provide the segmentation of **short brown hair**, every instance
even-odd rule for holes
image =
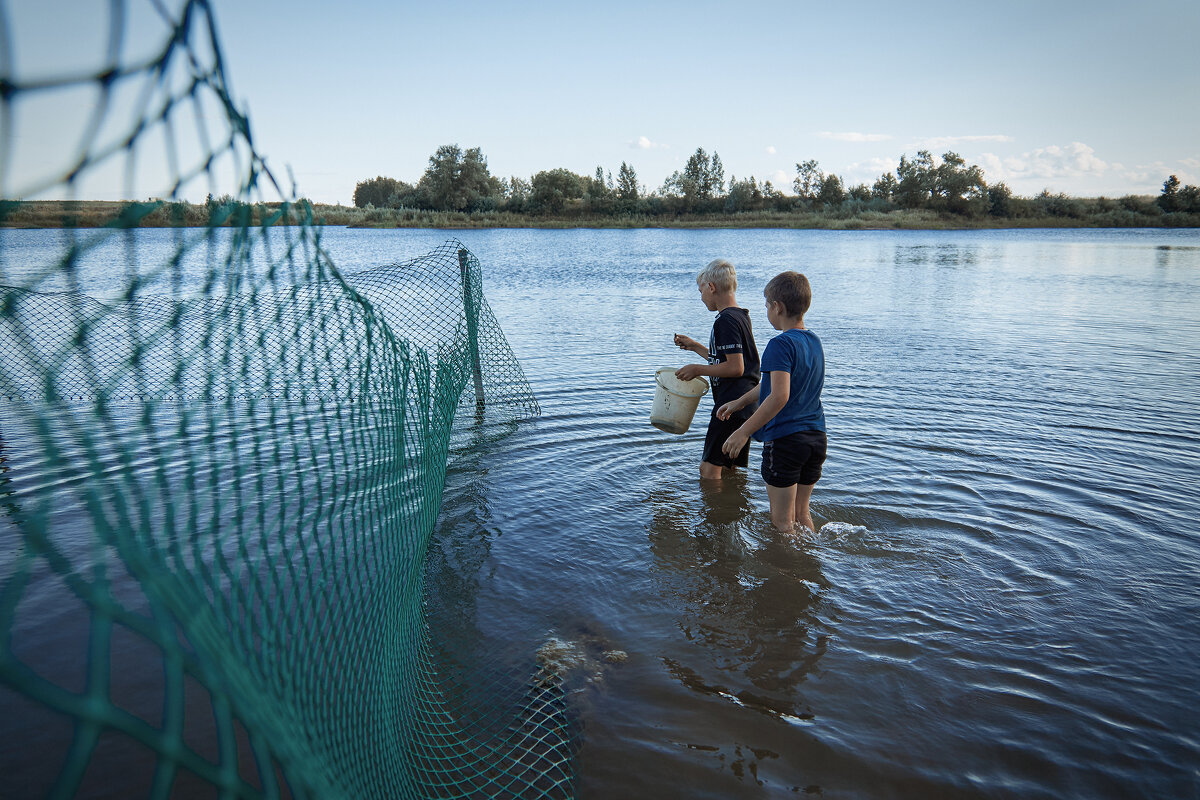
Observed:
[[[786,271],[772,278],[764,289],[764,297],[771,302],[781,302],[785,309],[787,316],[794,318],[801,317],[806,313],[810,306],[812,297],[812,291],[808,279],[802,274],[792,271]]]

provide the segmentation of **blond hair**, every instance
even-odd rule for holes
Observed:
[[[725,259],[717,259],[710,262],[697,276],[697,284],[712,283],[719,293],[731,293],[737,290],[737,278],[735,266]]]

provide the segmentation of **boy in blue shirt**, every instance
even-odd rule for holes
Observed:
[[[820,477],[827,447],[824,415],[820,399],[824,376],[824,356],[820,339],[805,327],[803,318],[811,303],[811,286],[804,275],[789,270],[774,277],[764,289],[768,319],[774,328],[782,333],[769,341],[761,358],[762,383],[759,387],[721,406],[715,414],[725,420],[757,399],[759,408],[724,442],[725,453],[736,452],[752,437],[763,442],[762,474],[767,486],[772,521],[778,531],[791,533],[797,523],[811,531],[815,530],[809,508],[812,490]]]
[[[743,423],[753,409],[738,412],[718,420],[715,409],[756,388],[759,380],[759,355],[754,339],[748,310],[738,307],[735,295],[737,283],[735,267],[723,258],[711,262],[697,277],[697,285],[707,310],[720,312],[714,322],[707,348],[691,338],[676,333],[674,343],[682,349],[692,351],[707,360],[707,364],[689,364],[676,371],[675,375],[682,381],[705,375],[711,379],[714,408],[707,431],[700,469],[701,479],[720,479],[728,471],[748,465],[749,445],[748,441],[737,451],[729,452],[721,450],[729,434]]]

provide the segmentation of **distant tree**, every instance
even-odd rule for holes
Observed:
[[[1176,175],[1172,175],[1164,182],[1161,194],[1155,200],[1155,204],[1165,213],[1183,212],[1188,213],[1200,213],[1200,187],[1190,185],[1183,185]]]
[[[698,148],[688,159],[683,170],[673,172],[664,182],[660,190],[662,196],[675,200],[677,209],[692,211],[711,208],[711,201],[724,193],[724,168],[719,156],[715,153],[710,157],[702,148]]]
[[[1133,212],[1145,214],[1149,210],[1146,198],[1136,195],[1125,195],[1118,200],[1121,209]],[[1161,213],[1161,208],[1153,204],[1149,207],[1153,207]]]
[[[758,208],[763,208],[767,199],[765,192],[765,183],[756,181],[756,177],[752,174],[748,180],[751,186],[751,198],[758,201]]]
[[[416,189],[423,204],[430,209],[442,211],[465,211],[476,210],[488,205],[494,205],[502,193],[498,180],[491,176],[480,148],[471,148],[464,151],[456,144],[442,145],[429,159],[429,164]]]
[[[862,202],[866,202],[870,200],[872,196],[872,190],[864,183],[853,186],[847,190],[848,198]]]
[[[728,189],[724,202],[724,209],[726,213],[735,213],[744,209],[739,206],[739,201],[742,199],[741,184],[734,175],[731,175],[729,180]]]
[[[1180,198],[1180,189],[1181,183],[1176,175],[1172,175],[1164,182],[1162,191],[1160,195],[1157,199],[1157,203],[1162,210],[1169,213],[1181,210],[1183,205]]]
[[[933,171],[933,185],[931,189],[931,206],[936,209],[959,214],[982,214],[988,211],[988,203],[982,169],[976,165],[967,165],[964,159],[954,152],[947,152],[942,156],[942,161]]]
[[[615,210],[615,192],[612,185],[611,174],[606,178],[603,167],[597,166],[594,176],[588,179],[585,194],[587,209],[593,213],[610,214]]]
[[[665,197],[674,198],[681,201],[679,205],[684,211],[694,211],[706,205],[724,190],[724,170],[719,158],[715,153],[711,158],[702,148],[698,148],[693,155],[689,157],[683,170],[675,172],[664,181],[661,192]]]
[[[1005,183],[1001,182],[991,185],[987,189],[988,215],[1002,217],[1010,217],[1013,211],[1012,202],[1012,193]]]
[[[1184,186],[1179,192],[1180,210],[1192,213],[1200,213],[1200,187],[1188,184]]]
[[[685,190],[683,186],[683,175],[681,171],[676,170],[664,179],[663,183],[656,192],[657,195],[667,198],[681,198],[685,196]]]
[[[210,210],[215,208],[230,207],[236,202],[234,197],[227,192],[214,199],[210,193],[206,201],[206,205]]]
[[[403,181],[399,181],[396,188],[388,197],[384,205],[390,208],[413,207],[419,207],[420,203],[420,198],[418,193],[416,187]]]
[[[885,201],[890,201],[893,199],[898,186],[897,180],[891,172],[883,174],[877,179],[872,187],[872,194],[873,198]]]
[[[735,176],[731,176],[729,183],[729,190],[725,197],[725,202],[724,206],[726,211],[732,213],[761,210],[765,202],[764,194],[753,176],[748,179],[738,181]]]
[[[531,204],[535,210],[550,214],[561,213],[565,208],[568,201],[583,198],[588,179],[563,168],[558,168],[540,172],[533,176],[531,183],[532,187]]]
[[[504,194],[504,208],[509,211],[520,213],[527,211],[532,193],[532,187],[531,183],[517,176],[512,176],[506,183]]]
[[[797,175],[793,182],[793,187],[800,200],[810,202],[815,201],[824,180],[824,175],[819,168],[818,163],[815,159],[796,164]]]
[[[391,196],[406,187],[411,190],[411,186],[392,178],[378,176],[378,177],[359,182],[356,186],[353,197],[354,205],[360,209],[369,205],[380,208],[386,207]]]
[[[722,162],[718,154],[714,151],[711,159],[709,171],[709,182],[714,196],[722,196],[725,192],[725,187],[724,170]]]
[[[456,144],[448,144],[438,147],[434,154],[429,157],[427,168],[418,183],[418,190],[425,207],[438,211],[461,210],[460,202],[465,206],[465,199],[459,190],[461,173],[464,157],[462,149]]]
[[[831,206],[839,206],[846,200],[846,194],[840,177],[835,174],[830,174],[825,176],[821,183],[816,200],[819,204]]]
[[[1083,211],[1080,203],[1064,193],[1051,193],[1048,188],[1032,199],[1034,211],[1041,216],[1064,217],[1078,218],[1083,216]]]
[[[894,198],[898,205],[905,208],[922,208],[928,205],[932,197],[936,176],[936,169],[931,154],[925,150],[920,150],[914,160],[909,160],[903,154],[896,172],[898,184],[894,193]]]
[[[761,190],[764,206],[778,210],[784,210],[787,206],[787,197],[782,191],[775,188],[770,180],[763,182]]]
[[[586,191],[587,195],[596,199],[606,199],[610,194],[610,186],[606,183],[603,168],[598,166],[597,167],[593,177],[589,179]]]
[[[703,148],[697,148],[696,152],[687,160],[683,173],[683,181],[682,186],[686,198],[693,201],[711,199],[713,192],[710,158]]]
[[[623,161],[619,170],[616,187],[617,194],[620,200],[628,202],[636,202],[639,196],[637,176],[635,170],[629,165]]]

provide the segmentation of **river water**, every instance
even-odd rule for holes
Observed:
[[[445,635],[473,637],[472,647],[528,657],[549,644],[573,655],[572,703],[581,722],[580,797],[1118,797],[1200,797],[1200,580],[1200,354],[1200,231],[1039,231],[847,232],[751,230],[378,231],[329,228],[321,243],[347,273],[420,255],[454,236],[480,258],[486,296],[540,402],[542,415],[452,463],[430,560],[430,572],[461,591],[460,619]],[[738,266],[740,304],[750,310],[760,352],[773,334],[763,310],[762,287],[777,272],[794,268],[809,276],[815,295],[806,323],[825,344],[829,458],[812,498],[817,534],[802,540],[773,533],[755,444],[748,473],[711,488],[699,485],[698,467],[710,397],[687,435],[671,436],[648,425],[656,369],[694,360],[671,344],[676,331],[706,342],[713,316],[700,303],[693,276],[716,256]],[[8,232],[10,269],[19,242]]]

